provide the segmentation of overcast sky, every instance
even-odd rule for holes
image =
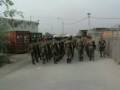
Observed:
[[[42,32],[60,33],[62,33],[62,29],[63,29],[62,24],[63,20],[65,24],[64,26],[65,32],[66,33],[74,34],[77,33],[79,29],[84,29],[88,28],[87,21],[88,20],[80,21],[82,22],[72,24],[68,24],[68,23],[72,23],[77,21],[77,22],[82,19],[82,18],[87,17],[87,13],[90,12],[92,17],[120,17],[120,0],[15,0],[15,7],[19,10],[23,11],[25,18],[26,19],[30,19],[30,15],[32,20],[38,20],[39,18],[40,22],[39,31]],[[120,23],[120,20],[91,20],[91,27],[105,27],[114,25]]]

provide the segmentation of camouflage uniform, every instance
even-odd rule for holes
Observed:
[[[71,63],[72,59],[72,49],[73,51],[72,42],[71,41],[67,41],[66,44],[65,49],[66,47],[65,51],[66,50],[67,59],[67,63]]]
[[[38,52],[36,44],[32,44],[34,45],[31,45],[31,51],[32,63],[35,64],[36,64],[36,61],[38,63],[39,62],[38,59]]]
[[[77,45],[78,51],[79,61],[83,61],[84,55],[84,44],[82,40],[79,40]]]
[[[106,41],[104,40],[100,40],[99,43],[99,45],[100,57],[104,57],[105,56],[104,52],[105,52],[106,45]]]
[[[43,64],[47,63],[46,62],[46,45],[43,41],[41,47],[41,57],[42,55],[41,59],[43,60]]]
[[[88,41],[87,45],[88,51],[88,56],[90,61],[93,60],[94,60],[94,56],[95,46],[96,48],[94,41],[90,41],[92,40]]]
[[[54,64],[57,64],[58,60],[58,46],[56,42],[54,42],[52,46],[52,52],[53,56]]]

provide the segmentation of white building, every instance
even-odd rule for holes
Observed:
[[[22,20],[14,19],[4,18],[0,18],[0,22],[5,23],[5,24],[8,28],[8,31],[27,31],[34,32],[38,32],[38,30],[39,22],[31,21]]]

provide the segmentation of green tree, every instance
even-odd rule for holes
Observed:
[[[13,19],[14,16],[19,16],[23,17],[23,13],[20,11],[16,11],[18,10],[14,9],[14,4],[13,0],[0,0],[0,18],[4,18],[7,17]],[[4,45],[3,46],[5,45],[2,44],[4,40],[4,38],[6,31],[9,31],[7,30],[11,27],[13,27],[9,25],[7,21],[8,20],[0,19],[0,46]]]
[[[1,11],[0,15],[3,16],[12,18],[17,15],[21,16],[22,18],[23,16],[23,15],[21,11],[16,11],[18,10],[14,9],[13,5],[14,7],[14,2],[11,0],[0,0],[0,7],[1,9],[0,13]]]

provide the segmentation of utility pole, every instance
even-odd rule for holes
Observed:
[[[91,13],[87,13],[88,17],[88,30],[92,29],[91,28],[91,20],[90,22],[91,17]]]
[[[88,19],[88,32],[89,34],[93,34],[91,30],[91,13],[87,13]]]
[[[53,25],[51,25],[51,31],[53,31]]]
[[[30,23],[32,20],[32,16],[30,16]]]
[[[61,20],[62,29],[61,32],[62,30],[61,34],[64,35],[64,22],[62,18],[59,17],[56,19]]]
[[[62,23],[62,28],[63,26],[62,31],[63,36],[64,34],[64,20]]]

